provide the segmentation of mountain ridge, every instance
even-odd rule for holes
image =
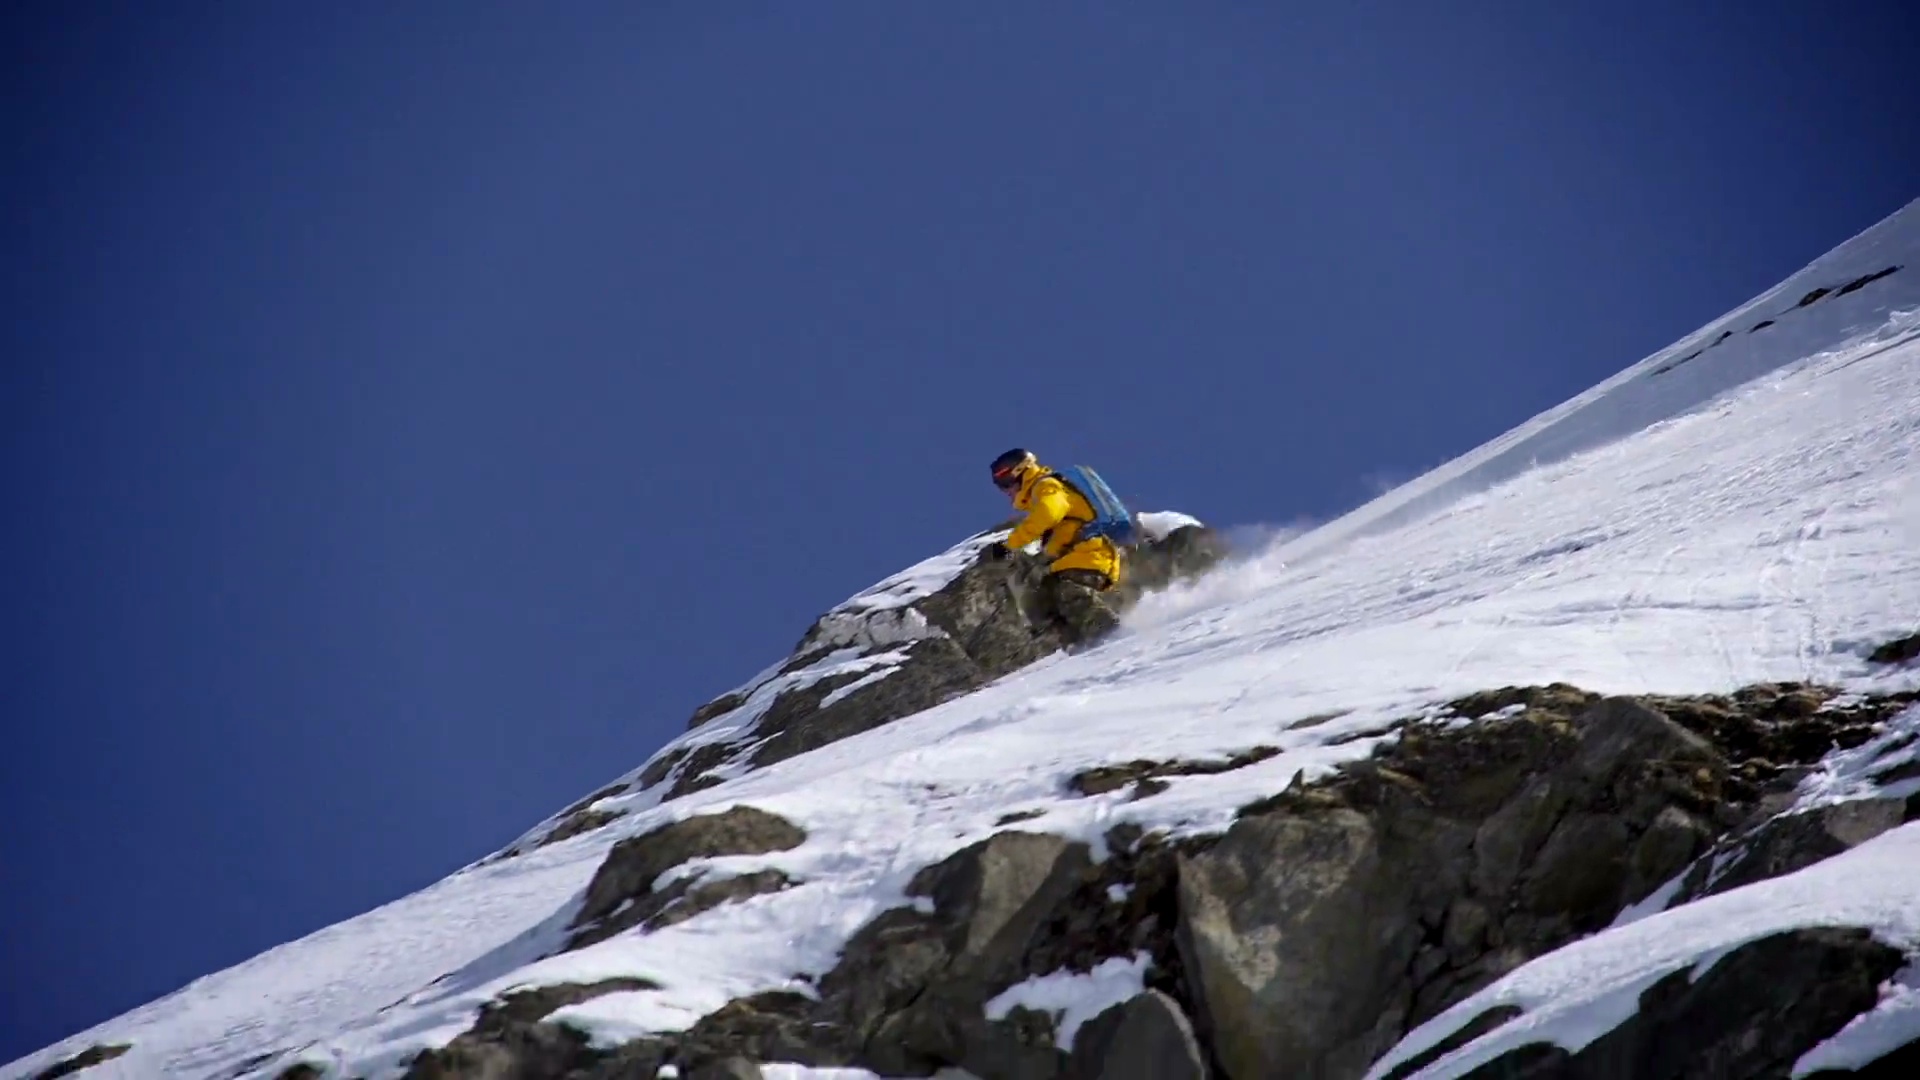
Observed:
[[[1135,601],[1119,638],[1073,655],[1017,636],[976,556],[989,531],[832,609],[808,630],[791,657],[696,713],[693,729],[624,777],[432,888],[284,946],[1,1069],[0,1077],[122,1076],[641,1075],[648,1067],[786,1076],[850,1066],[902,1077],[961,1067],[983,1076],[1121,1076],[1138,1059],[1201,1075],[1449,1076],[1524,1065],[1528,1075],[1611,1075],[1649,1063],[1647,1045],[1691,1026],[1727,1039],[1698,1049],[1735,1070],[1869,1064],[1920,1034],[1897,989],[1918,943],[1906,893],[1919,680],[1904,649],[1920,607],[1919,302],[1920,211],[1914,203],[1734,312],[1584,394],[1324,528],[1173,584],[1224,554],[1210,545]],[[1704,981],[1662,982],[1713,957],[1740,972],[1815,963],[1852,989],[1763,1060],[1739,1049],[1752,1021]],[[1707,940],[1694,913],[1812,889],[1838,867],[1871,867],[1889,886],[1847,909],[1850,922],[1742,923],[1759,937]],[[1559,996],[1542,988],[1573,946],[1656,940],[1674,967],[1561,971]],[[1330,964],[1271,942],[1392,941],[1397,973],[1367,949]],[[1319,882],[1267,880],[1258,868],[1292,850]],[[955,640],[984,626],[1008,648],[988,665]],[[1412,877],[1379,869],[1423,849],[1456,853]],[[1375,935],[1337,916],[1351,899],[1380,900]],[[837,712],[892,685],[923,687],[872,713]],[[1330,1009],[1320,1033],[1285,1034],[1287,1010]],[[951,683],[911,674],[916,650],[940,651]],[[1460,877],[1481,846],[1519,853]],[[1598,877],[1573,853],[1617,851]],[[944,615],[934,598],[961,580],[968,584]],[[1284,957],[1295,974],[1280,982],[1257,974]]]

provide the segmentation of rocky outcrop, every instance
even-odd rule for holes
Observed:
[[[1485,694],[1455,707],[1482,720],[1463,727],[1414,725],[1379,755],[1318,786],[1299,787],[1249,808],[1216,846],[1180,865],[1181,944],[1203,1032],[1229,1077],[1357,1076],[1407,1031],[1526,961],[1593,931],[1688,867],[1720,834],[1741,822],[1768,788],[1838,745],[1865,741],[1873,727],[1845,713],[1820,713],[1828,691],[1782,684],[1727,697],[1602,699],[1563,687]]]
[[[1529,960],[1610,925],[1629,905],[1674,903],[1807,866],[1910,819],[1912,796],[1865,797],[1785,814],[1798,783],[1837,750],[1853,750],[1863,775],[1899,784],[1908,746],[1885,728],[1913,695],[1839,699],[1830,688],[1787,683],[1753,686],[1729,695],[1605,697],[1566,685],[1502,688],[1464,698],[1426,719],[1407,719],[1370,757],[1246,806],[1224,834],[1173,841],[1128,825],[1109,831],[1101,860],[1084,843],[1014,827],[915,873],[906,891],[912,903],[883,913],[856,933],[810,994],[770,992],[737,999],[683,1031],[598,1050],[545,1017],[545,999],[502,1003],[448,1051],[476,1075],[614,1077],[672,1065],[683,1075],[746,1075],[761,1062],[860,1067],[891,1077],[928,1076],[950,1067],[990,1080],[1119,1080],[1137,1077],[1358,1077],[1414,1028]],[[1768,1076],[1868,1006],[1901,954],[1851,931],[1806,930],[1750,943],[1691,981],[1679,974],[1648,989],[1639,1016],[1576,1053],[1539,1045],[1510,1053],[1475,1076]],[[731,897],[790,884],[775,870],[718,879],[662,876],[697,857],[790,849],[805,836],[779,817],[746,807],[675,823],[617,845],[580,908],[575,943],[683,917]],[[1140,990],[1068,1031],[1060,1014],[1017,1004],[1011,990],[1037,978],[1095,971],[1115,961],[1138,965]],[[1236,768],[1273,756],[1263,745],[1216,761],[1132,762],[1076,773],[1069,790],[1098,795]],[[1484,1014],[1395,1076],[1500,1026],[1517,1012],[1509,1007]]]
[[[1854,293],[1903,269],[1901,265],[1893,265],[1855,278],[1836,286],[1819,286],[1804,293],[1791,309],[1783,310],[1748,327],[1746,333],[1750,335],[1775,326],[1780,318],[1794,310],[1807,308],[1824,299],[1841,297]],[[1733,336],[1733,329],[1722,331],[1712,342],[1656,369],[1652,374],[1656,376],[1665,374],[1699,357],[1709,349],[1719,346]]]
[[[1037,560],[1016,559],[1005,562],[974,560],[943,587],[902,607],[838,609],[815,623],[796,648],[794,657],[767,681],[792,680],[795,685],[772,696],[757,720],[736,738],[700,746],[655,774],[673,797],[717,782],[716,771],[730,764],[761,768],[945,703],[1076,642],[1063,636],[1062,626],[1032,617],[1032,596],[1045,567]],[[1211,530],[1188,526],[1140,545],[1129,554],[1123,589],[1116,590],[1115,603],[1124,609],[1146,593],[1207,570],[1227,554],[1224,545]],[[852,649],[866,654],[897,653],[897,659],[872,669],[846,665],[845,672],[814,680],[805,674]],[[695,711],[696,726],[751,706],[753,691],[728,696]]]
[[[1868,657],[1869,661],[1878,664],[1901,664],[1920,658],[1920,632],[1886,642],[1871,652]]]
[[[1068,1080],[1201,1080],[1208,1075],[1207,1060],[1189,1021],[1177,1002],[1162,992],[1149,990],[1098,1015],[1081,1030],[1067,1069]]]
[[[1141,798],[1156,794],[1168,787],[1163,778],[1171,776],[1210,775],[1237,770],[1260,762],[1280,754],[1279,748],[1263,745],[1254,747],[1223,760],[1174,761],[1135,760],[1120,764],[1097,766],[1077,773],[1068,780],[1068,787],[1079,795],[1097,795],[1132,786],[1134,797]]]
[[[666,801],[708,788],[738,773],[762,768],[950,701],[1076,642],[1057,623],[1032,617],[1033,597],[1045,567],[1037,560],[988,561],[978,556],[998,530],[973,537],[940,558],[881,583],[822,616],[805,632],[789,659],[751,683],[694,709],[687,736],[663,749],[638,772],[574,804],[502,854],[504,858],[600,829],[624,815],[614,802],[626,795],[662,788]],[[1117,608],[1130,607],[1143,595],[1205,572],[1229,553],[1218,533],[1189,523],[1148,538],[1128,552],[1123,584],[1111,597]]]
[[[94,1045],[80,1053],[65,1059],[34,1075],[33,1080],[57,1080],[121,1057],[131,1049],[131,1044]]]
[[[1779,815],[1751,830],[1724,838],[1707,857],[1699,860],[1688,870],[1669,907],[1801,870],[1850,849],[1904,823],[1920,818],[1920,795],[1906,798],[1876,798],[1860,799]]]
[[[690,918],[719,904],[751,895],[780,890],[790,884],[784,874],[770,870],[709,881],[699,877],[679,877],[663,888],[655,889],[661,875],[694,859],[734,855],[756,855],[793,849],[805,840],[806,832],[781,817],[744,805],[721,813],[681,820],[616,844],[598,869],[573,920],[568,949],[582,948],[639,925],[655,928]]]
[[[819,1066],[863,1066],[889,1076],[927,1075],[945,1065],[958,1065],[984,1077],[1052,1078],[1061,1075],[1070,1055],[1055,1045],[1051,1020],[1023,1009],[998,1022],[986,1019],[985,1002],[1026,976],[1035,943],[1094,875],[1087,846],[1040,834],[1006,831],[916,873],[907,892],[925,904],[889,910],[854,936],[837,967],[819,980],[815,997],[773,992],[736,1000],[682,1032],[639,1040],[609,1051],[590,1048],[580,1034],[541,1019],[559,1006],[619,987],[561,988],[536,1001],[511,997],[443,1051],[422,1055],[411,1074],[415,1080],[452,1076],[606,1078],[645,1075],[670,1064],[686,1075],[720,1075],[763,1060]],[[635,880],[659,863],[634,866],[627,876]]]
[[[1570,716],[1546,709],[1454,730],[1409,730],[1397,746],[1326,785],[1293,791],[1250,809],[1212,850],[1181,865],[1182,946],[1215,1051],[1230,1076],[1357,1076],[1411,1027],[1528,959],[1596,928],[1690,862],[1715,833],[1712,815],[1726,767],[1706,741],[1638,702],[1611,698]]]
[[[420,1054],[412,1061],[405,1080],[518,1080],[523,1077],[560,1076],[596,1065],[602,1056],[588,1046],[585,1036],[570,1028],[541,1022],[553,1011],[610,993],[651,988],[655,985],[642,979],[616,979],[584,985],[562,984],[509,994],[500,1002],[485,1007],[474,1027],[441,1049]]]
[[[1686,968],[1665,977],[1641,994],[1636,1014],[1575,1053],[1550,1045],[1530,1044],[1465,1074],[1474,1080],[1662,1080],[1785,1077],[1800,1057],[1878,1001],[1880,985],[1904,965],[1904,955],[1859,929],[1810,928],[1769,936],[1738,948],[1696,978]]]

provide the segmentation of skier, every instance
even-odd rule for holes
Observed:
[[[1087,642],[1118,628],[1119,618],[1105,597],[1121,580],[1121,555],[1114,541],[1105,535],[1079,535],[1100,516],[1087,497],[1024,449],[1015,448],[994,459],[991,468],[993,482],[1025,516],[1006,539],[987,548],[988,557],[1000,561],[1038,541],[1042,542],[1040,554],[1049,564],[1037,594],[1046,617],[1061,628],[1071,642]]]

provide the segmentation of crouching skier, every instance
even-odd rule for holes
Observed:
[[[1016,448],[998,456],[991,465],[993,484],[1009,496],[1015,509],[1026,515],[1005,541],[990,545],[987,556],[1000,561],[1040,540],[1048,569],[1038,590],[1042,616],[1056,625],[1071,643],[1089,642],[1118,628],[1119,618],[1106,597],[1122,579],[1120,545],[1132,542],[1132,517],[1093,470],[1078,465],[1057,471],[1040,464],[1031,452]]]

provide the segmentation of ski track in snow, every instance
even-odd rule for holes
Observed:
[[[1913,629],[1920,596],[1920,348],[1913,316],[1884,310],[1693,403],[1633,433],[1614,431],[1562,459],[1469,491],[1472,469],[1445,467],[1382,501],[1447,494],[1411,524],[1367,510],[1141,604],[1117,638],[1075,657],[1055,656],[967,697],[657,807],[654,791],[604,803],[633,813],[601,831],[466,869],[418,893],[263,954],[1,1069],[0,1080],[25,1077],[94,1043],[132,1042],[134,1050],[86,1076],[270,1077],[297,1059],[340,1067],[340,1075],[391,1076],[414,1054],[468,1029],[480,1005],[516,987],[642,975],[663,989],[605,995],[554,1014],[606,1043],[684,1026],[736,996],[775,989],[806,993],[856,929],[905,898],[913,872],[999,830],[1005,813],[1041,811],[1016,827],[1087,840],[1103,856],[1102,835],[1122,821],[1184,835],[1224,830],[1238,806],[1367,754],[1399,722],[1473,690],[1559,680],[1608,693],[1711,693],[1762,680],[1819,680],[1861,689],[1888,685],[1862,659],[1874,643]],[[1808,871],[1667,911],[1637,910],[1609,931],[1525,967],[1483,992],[1529,1003],[1540,1026],[1569,1009],[1598,1034],[1633,988],[1761,924],[1806,925],[1859,916],[1905,942],[1920,929],[1920,878],[1879,889],[1854,876],[1920,863],[1920,829],[1909,826]],[[675,873],[780,868],[799,885],[718,908],[681,924],[554,956],[582,892],[614,841],[733,804],[752,804],[803,825],[809,839],[787,853],[696,862]],[[1070,774],[1113,760],[1220,758],[1262,743],[1283,753],[1232,773],[1172,777],[1165,793],[1133,803],[1125,791],[1081,799],[1064,788]],[[848,608],[889,610],[946,582],[958,568],[943,556],[860,594]],[[1920,213],[1911,209],[1873,237],[1856,262],[1878,270],[1890,235],[1920,251]],[[1560,409],[1518,432],[1578,424],[1581,409]],[[1848,261],[1831,255],[1806,273],[1843,277]],[[858,1070],[789,1070],[768,1075],[863,1076]],[[1909,1000],[1863,1028],[1920,1013]]]

